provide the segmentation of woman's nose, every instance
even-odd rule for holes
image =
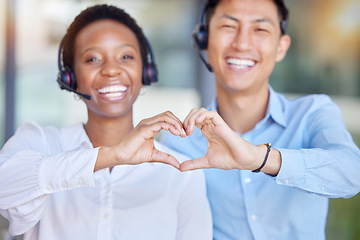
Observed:
[[[121,74],[122,70],[120,65],[117,63],[112,62],[108,62],[106,63],[105,63],[101,71],[102,74],[105,75],[110,76],[108,77],[113,77]]]

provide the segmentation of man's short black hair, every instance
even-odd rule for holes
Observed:
[[[280,18],[280,28],[281,28],[282,34],[285,34],[286,28],[286,24],[288,20],[288,15],[289,13],[287,8],[283,0],[272,0],[276,6],[278,10],[278,14]],[[205,6],[205,18],[206,24],[208,27],[211,16],[214,14],[214,13],[217,6],[221,0],[207,0],[207,2]],[[284,24],[281,23],[282,22],[284,22]]]
[[[62,50],[63,50],[62,54],[63,66],[69,67],[72,71],[74,69],[74,65],[75,41],[78,33],[85,27],[91,23],[100,20],[108,19],[116,21],[123,24],[129,28],[135,35],[138,41],[140,48],[141,55],[143,64],[146,63],[148,50],[145,36],[141,28],[139,27],[134,19],[122,9],[118,8],[114,6],[104,4],[102,5],[96,5],[88,8],[84,10],[78,15],[76,17],[69,27],[65,36],[64,35]]]

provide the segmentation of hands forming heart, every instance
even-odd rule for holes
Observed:
[[[115,154],[115,159],[118,161],[113,165],[129,164],[133,165],[148,162],[159,162],[171,165],[181,171],[185,171],[205,168],[234,169],[243,169],[250,170],[258,168],[261,164],[263,158],[263,154],[266,150],[264,145],[254,145],[248,142],[232,130],[224,121],[216,111],[210,111],[203,108],[199,109],[192,109],[185,119],[183,123],[172,113],[169,111],[159,114],[153,117],[142,120],[121,142],[116,145],[111,147],[111,155]],[[181,164],[171,155],[158,150],[154,145],[154,137],[162,130],[166,130],[170,132],[174,135],[184,137],[191,136],[195,127],[199,128],[208,141],[208,149],[206,154],[202,157],[195,159],[185,161]],[[106,148],[101,150],[106,151]]]

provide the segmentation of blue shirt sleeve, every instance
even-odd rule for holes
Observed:
[[[278,148],[282,157],[282,165],[279,173],[276,179],[278,183],[299,188],[314,193],[333,198],[337,198],[341,197],[348,198],[357,194],[360,188],[360,156],[359,149],[353,141],[343,122],[341,111],[337,106],[330,98],[324,95],[313,97],[311,105],[307,105],[308,109],[303,113],[301,118],[297,121],[302,129],[303,139],[302,147],[299,149]],[[296,116],[298,114],[292,113]]]

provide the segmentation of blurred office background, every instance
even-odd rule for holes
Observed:
[[[60,90],[56,82],[58,45],[68,26],[76,15],[87,6],[99,3],[113,4],[126,9],[143,28],[152,46],[159,72],[159,82],[147,88],[147,93],[138,98],[135,109],[135,122],[165,110],[171,110],[183,120],[192,107],[206,106],[214,95],[214,80],[199,60],[197,53],[192,47],[190,37],[194,26],[199,22],[203,0],[87,0],[0,0],[0,148],[19,125],[26,120],[32,120],[44,125],[64,126],[80,121],[86,121],[86,109],[83,103],[74,99],[72,94]],[[288,32],[292,38],[292,45],[285,60],[278,64],[270,81],[274,89],[292,97],[312,93],[328,93],[339,105],[343,111],[345,122],[355,141],[360,146],[360,14],[360,2],[356,0],[285,0],[291,12]],[[327,239],[360,239],[360,195],[349,199],[331,199],[327,227]],[[7,221],[0,217],[0,240],[11,239],[7,234]]]

